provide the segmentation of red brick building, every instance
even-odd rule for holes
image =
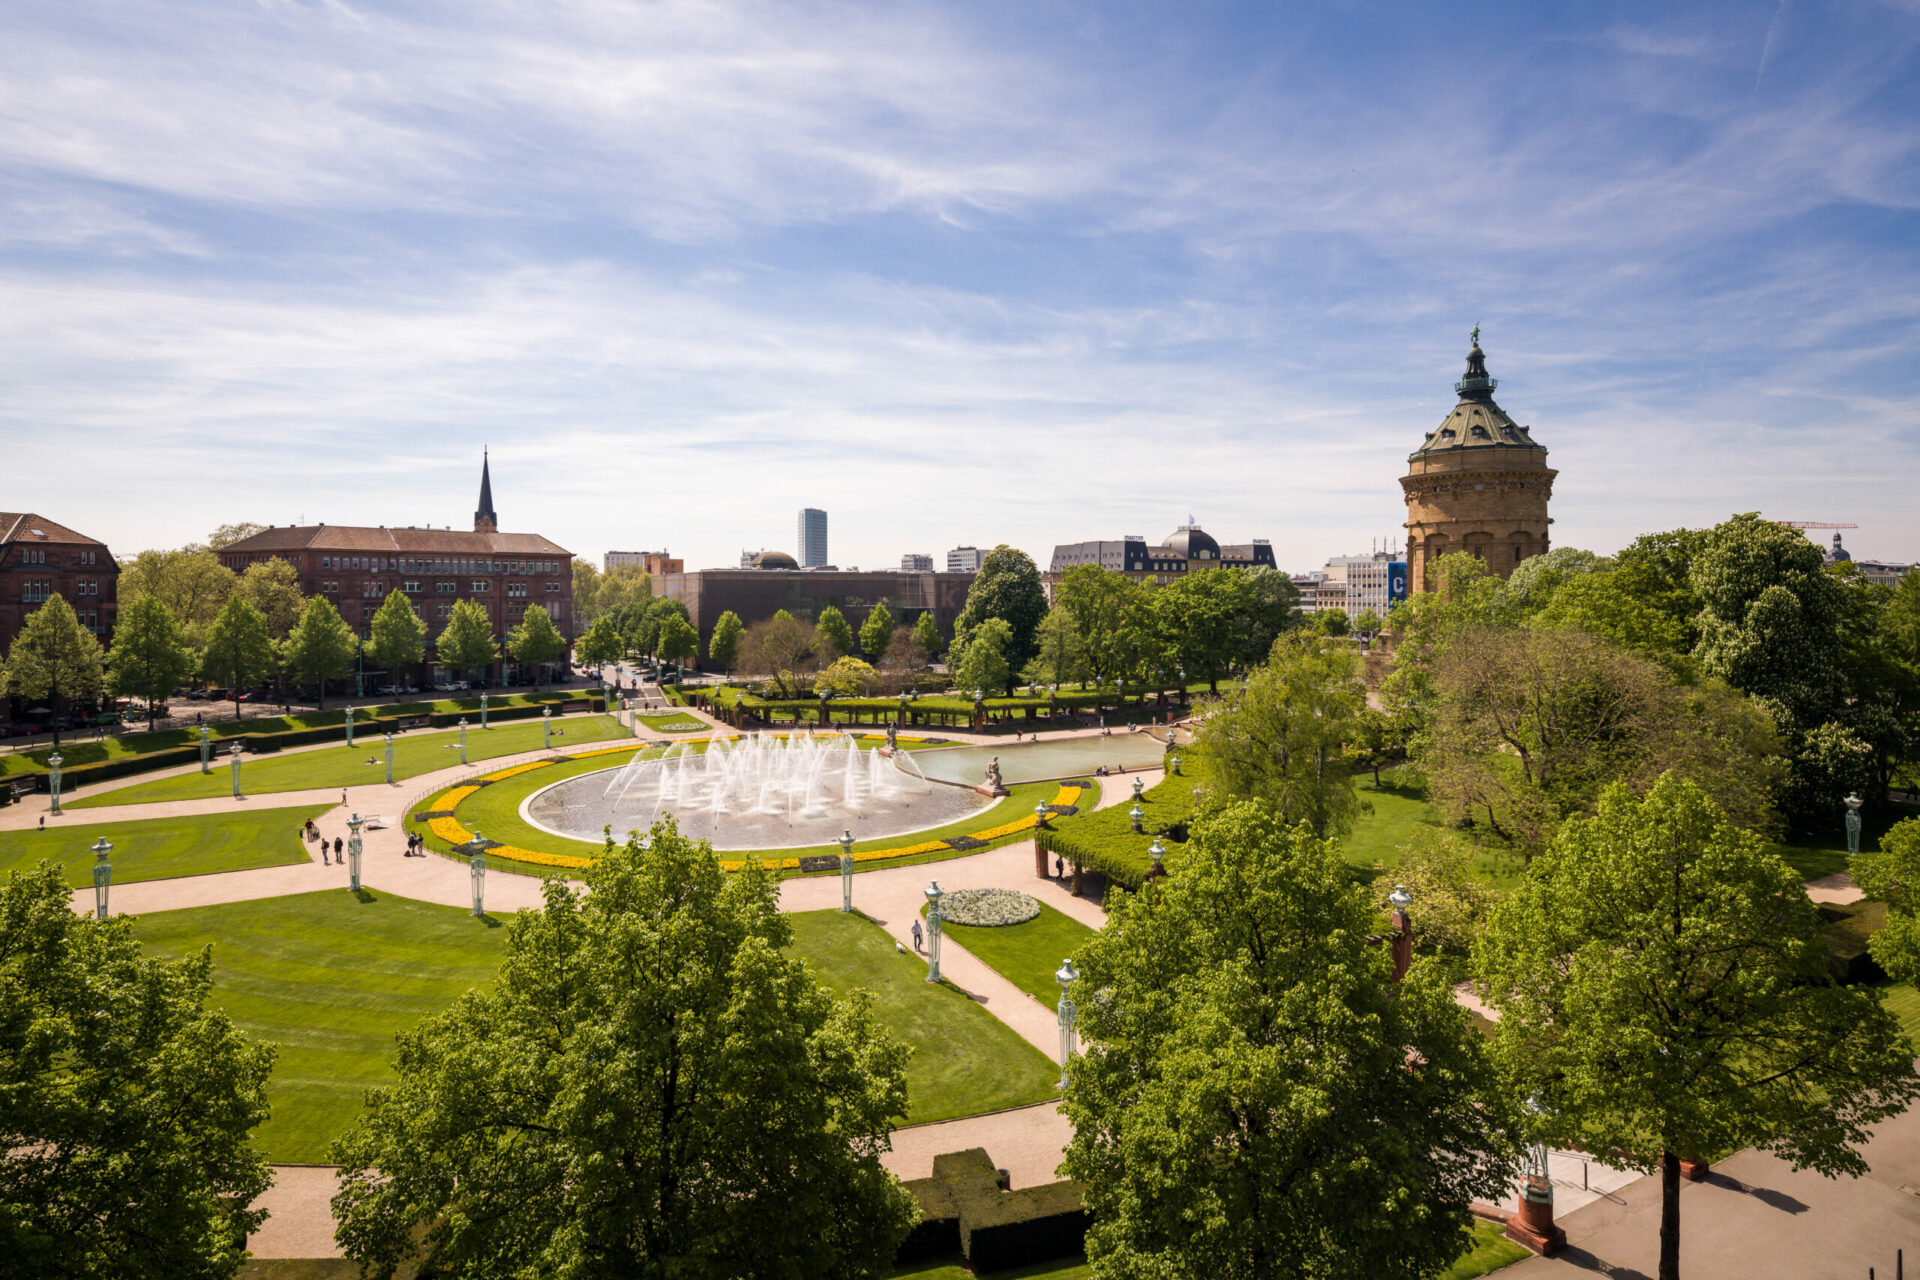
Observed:
[[[110,645],[116,610],[118,568],[106,544],[36,514],[0,512],[0,653],[8,649],[30,615],[52,595],[60,595],[74,609],[81,624],[94,632],[104,647]]]
[[[470,598],[486,608],[503,655],[491,672],[491,683],[513,677],[517,667],[505,650],[505,638],[533,603],[545,608],[564,637],[573,638],[571,553],[538,534],[500,533],[492,503],[489,468],[484,459],[481,495],[472,532],[427,526],[367,527],[325,525],[272,527],[220,550],[221,563],[238,573],[252,563],[278,557],[294,565],[303,594],[325,596],[364,640],[369,636],[373,617],[391,590],[403,591],[426,623],[430,669],[434,640],[446,626],[454,601]],[[445,678],[443,671],[432,669],[416,672],[365,674],[394,682]]]

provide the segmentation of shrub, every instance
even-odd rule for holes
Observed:
[[[1096,871],[1131,891],[1143,885],[1152,866],[1148,850],[1157,836],[1167,850],[1165,866],[1172,871],[1185,851],[1187,830],[1195,811],[1192,774],[1169,776],[1142,794],[1141,806],[1144,811],[1141,834],[1133,834],[1128,811],[1133,804],[1130,798],[1122,803],[1069,818],[1055,820],[1051,828],[1037,834],[1040,847],[1084,869]]]

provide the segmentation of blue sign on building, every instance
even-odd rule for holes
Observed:
[[[1408,599],[1409,589],[1409,567],[1407,562],[1389,562],[1388,569],[1388,600],[1390,605],[1402,602]]]

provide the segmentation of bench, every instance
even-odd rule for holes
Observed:
[[[427,715],[400,717],[397,722],[397,728],[402,731],[419,728],[431,727],[431,717]]]

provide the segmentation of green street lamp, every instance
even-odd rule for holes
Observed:
[[[551,750],[551,722],[552,710],[550,706],[542,708],[543,732],[543,750]]]
[[[1061,997],[1057,1007],[1061,1076],[1057,1087],[1064,1090],[1067,1084],[1067,1066],[1075,1051],[1077,1008],[1069,995],[1070,986],[1080,975],[1071,958],[1064,960],[1054,976],[1061,990]]]
[[[927,981],[931,983],[939,983],[940,942],[942,935],[943,917],[940,907],[944,894],[935,880],[924,892],[927,903],[929,966]]]
[[[61,756],[56,752],[48,757],[49,775],[49,785],[51,796],[51,806],[50,811],[53,816],[61,816],[63,812],[60,805],[62,775],[61,768],[63,761]]]
[[[481,726],[483,731],[488,729],[489,694],[482,692],[480,700]]]
[[[360,890],[360,880],[362,847],[361,830],[364,821],[355,811],[348,820],[350,834],[347,844],[350,873],[350,889],[357,894]]]
[[[211,754],[210,741],[210,727],[203,725],[199,727],[201,772],[204,776],[210,773],[210,758]]]
[[[345,711],[345,744],[349,747],[354,746],[355,708],[349,703]]]
[[[241,766],[242,744],[236,740],[231,746],[229,753],[233,798],[237,799],[241,798]]]
[[[461,766],[467,765],[467,736],[468,722],[464,717],[459,722],[458,731],[458,748]]]
[[[472,839],[466,847],[472,851],[470,861],[470,874],[472,901],[471,916],[478,918],[484,917],[484,885],[486,873],[485,846],[480,831],[476,830]]]
[[[109,916],[109,889],[111,877],[111,864],[107,861],[112,845],[102,836],[90,847],[96,858],[93,873],[96,919],[104,922]]]
[[[393,768],[394,762],[394,733],[390,730],[385,734],[384,753],[386,779],[387,785],[393,785],[395,780]]]
[[[855,861],[852,855],[854,840],[849,829],[843,829],[843,834],[838,841],[842,850],[839,864],[842,882],[843,894],[842,912],[851,913],[853,909],[852,902],[852,886]]]
[[[1844,801],[1847,811],[1844,819],[1848,854],[1850,859],[1858,855],[1862,823],[1860,812],[1863,802],[1857,794],[1849,794]]]
[[[1051,810],[1045,802],[1035,804],[1034,812],[1036,823],[1036,829],[1047,829],[1047,820],[1051,815]]]
[[[1131,824],[1131,830],[1133,834],[1142,834],[1145,812],[1137,801],[1129,809],[1128,814]]]

